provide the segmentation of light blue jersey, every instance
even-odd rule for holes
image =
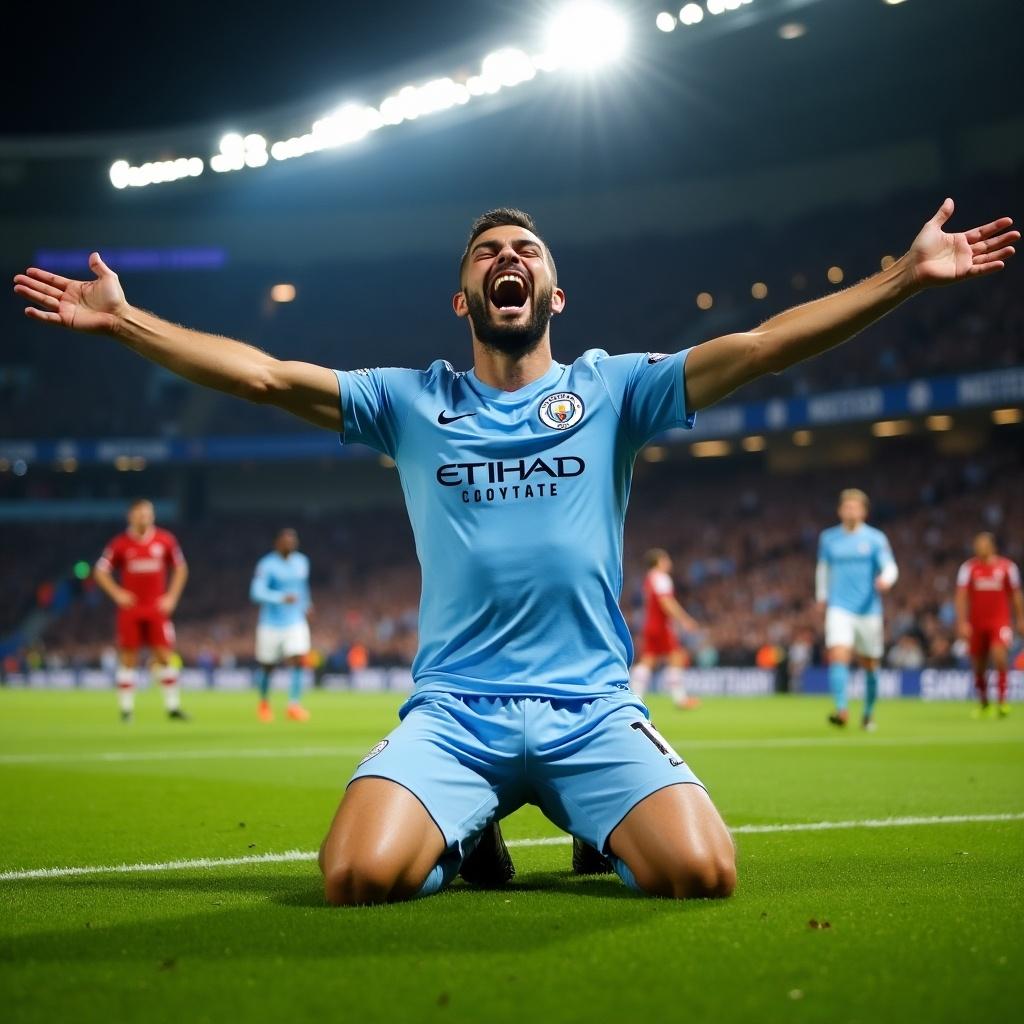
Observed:
[[[272,551],[261,558],[257,564],[250,589],[250,599],[260,606],[259,624],[279,628],[288,627],[305,621],[306,612],[310,605],[309,578],[309,560],[302,552],[294,551],[286,558],[276,551]],[[284,599],[289,593],[297,596],[294,602],[286,603]]]
[[[418,694],[443,692],[475,696],[594,697],[625,690],[633,651],[629,632],[619,608],[623,527],[635,455],[647,440],[670,427],[692,427],[693,415],[686,410],[683,369],[687,353],[619,355],[591,349],[570,365],[554,364],[541,378],[510,394],[482,383],[473,372],[455,372],[447,362],[437,360],[425,371],[391,368],[339,372],[345,442],[360,442],[392,457],[398,466],[421,566],[420,648],[412,668]]]
[[[894,557],[888,540],[883,532],[864,523],[851,532],[840,524],[823,531],[819,539],[818,562],[828,572],[825,586],[827,606],[840,608],[857,615],[873,615],[882,613],[881,597],[875,586],[876,578],[884,572],[892,572],[895,568]]]

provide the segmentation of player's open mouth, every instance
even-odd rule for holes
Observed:
[[[491,283],[488,292],[490,301],[499,311],[509,313],[518,313],[524,309],[530,297],[530,290],[529,283],[525,276],[517,272],[503,271],[496,276]]]

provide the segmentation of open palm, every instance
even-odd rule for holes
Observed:
[[[948,284],[958,280],[990,274],[1003,269],[1006,261],[1016,253],[1012,243],[1020,239],[1020,231],[1011,230],[1013,220],[1006,216],[965,232],[949,233],[941,230],[954,211],[954,202],[948,197],[936,213],[924,226],[915,239],[908,254],[915,282],[923,286]]]
[[[72,280],[34,267],[14,277],[15,293],[35,304],[25,308],[25,314],[32,319],[91,333],[108,333],[113,330],[117,315],[128,305],[116,274],[104,264],[98,253],[90,255],[89,265],[96,277],[91,281]]]

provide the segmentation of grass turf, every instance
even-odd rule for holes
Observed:
[[[255,1021],[325,1017],[374,1022],[480,1018],[494,1024],[532,1018],[548,1022],[656,1019],[771,1022],[1011,1019],[1024,997],[1023,821],[738,835],[740,887],[730,901],[681,903],[637,897],[613,878],[579,879],[570,874],[568,846],[532,846],[512,850],[520,873],[509,890],[488,894],[457,885],[437,897],[404,905],[339,911],[324,906],[312,861],[0,881],[0,1004],[4,1021]],[[0,870],[248,856],[317,846],[349,773],[363,752],[392,726],[397,700],[387,695],[313,694],[311,723],[259,724],[247,695],[190,694],[191,724],[167,722],[154,692],[141,695],[135,724],[120,725],[111,693],[0,691]],[[826,732],[824,701],[806,697],[708,701],[697,713],[679,713],[655,697],[654,721],[699,772],[731,825],[1024,812],[1024,713],[1003,721],[971,721],[963,704],[883,704],[878,734]],[[531,806],[505,820],[509,840],[555,836],[557,831]]]

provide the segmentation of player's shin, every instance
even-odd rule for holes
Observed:
[[[122,718],[126,720],[130,719],[134,710],[136,678],[136,671],[133,667],[121,666],[117,669],[116,679],[119,707]]]
[[[849,665],[842,662],[832,662],[829,666],[828,676],[830,688],[837,712],[846,712],[848,703],[847,695],[849,678]]]
[[[871,721],[878,695],[879,681],[877,668],[873,668],[866,669],[865,678],[864,720],[866,723]]]
[[[178,682],[178,667],[172,664],[163,665],[160,671],[160,680],[165,709],[169,713],[180,711],[180,692]]]
[[[289,685],[289,703],[294,705],[300,703],[305,686],[305,670],[301,664],[291,666]]]

